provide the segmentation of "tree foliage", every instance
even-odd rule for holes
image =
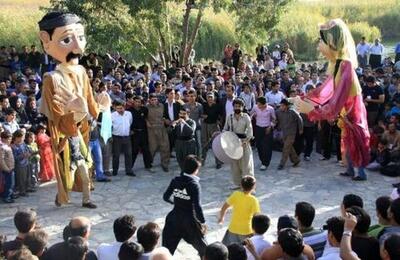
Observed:
[[[171,61],[173,46],[178,45],[180,49],[179,63],[183,64],[187,63],[192,48],[194,48],[203,22],[205,12],[210,11],[217,13],[224,11],[235,20],[235,32],[241,42],[254,43],[259,39],[265,42],[279,20],[281,14],[292,0],[50,0],[51,5],[50,9],[64,10],[75,13],[85,20],[90,50],[105,52],[111,50],[118,51],[138,61],[142,61],[150,59],[155,62],[160,62],[167,64]]]

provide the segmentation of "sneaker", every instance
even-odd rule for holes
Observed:
[[[306,156],[304,158],[305,161],[310,161],[310,157]]]
[[[82,207],[92,209],[98,208],[97,207],[94,203],[90,202],[86,202],[88,203],[82,203]]]
[[[7,204],[14,203],[15,202],[14,199],[10,198],[7,198],[3,199],[3,202]]]
[[[277,168],[277,170],[281,170],[285,167],[283,165],[279,165]]]
[[[351,179],[354,181],[365,181],[368,179],[364,178],[363,178],[359,176],[356,176]]]
[[[326,161],[330,159],[329,158],[323,157],[322,157],[318,160],[322,161]]]
[[[97,182],[110,182],[111,180],[111,179],[104,177],[106,178],[97,179]]]
[[[400,188],[400,183],[396,183],[392,184],[393,187],[396,188]]]
[[[112,174],[114,176],[116,176],[118,173],[118,171],[113,171]]]
[[[112,173],[109,171],[105,171],[104,174],[105,175],[110,177],[111,175],[112,177]]]
[[[145,168],[146,170],[147,171],[151,173],[155,173],[155,170],[150,167],[149,168]]]
[[[298,167],[301,161],[300,160],[296,162],[291,166],[294,167]]]
[[[261,165],[260,170],[263,171],[267,170],[267,166],[263,165]]]
[[[24,192],[25,193],[20,193],[20,196],[25,197],[29,197],[29,195],[28,194]]]
[[[342,172],[338,174],[341,176],[346,177],[354,177],[352,175],[346,172]]]
[[[133,172],[127,172],[126,174],[127,176],[136,177],[136,174]]]
[[[61,207],[61,203],[58,202],[57,194],[55,198],[55,203],[56,207]]]
[[[216,167],[214,168],[219,169],[223,166],[220,164],[216,164]]]

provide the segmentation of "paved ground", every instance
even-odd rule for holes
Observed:
[[[157,172],[152,174],[144,171],[140,157],[140,161],[134,169],[138,176],[134,178],[125,176],[121,173],[113,179],[111,183],[97,183],[96,188],[92,195],[93,200],[99,207],[95,210],[84,209],[80,207],[81,197],[80,193],[72,194],[71,204],[60,208],[54,206],[54,199],[56,188],[54,183],[45,185],[36,193],[27,198],[18,199],[17,203],[10,205],[0,204],[0,234],[5,234],[10,237],[15,236],[12,218],[15,212],[20,208],[30,207],[38,212],[40,225],[51,235],[51,243],[60,241],[62,230],[72,216],[83,215],[89,217],[93,223],[90,245],[93,249],[100,243],[113,241],[112,223],[115,218],[124,214],[133,214],[137,219],[137,224],[141,225],[148,221],[154,221],[163,226],[165,216],[170,210],[172,206],[162,201],[162,195],[172,177],[178,174],[176,161],[172,164],[170,173],[165,173],[161,171],[160,167],[156,167]],[[320,162],[315,154],[311,162],[302,162],[299,168],[288,167],[282,171],[276,171],[280,153],[274,152],[272,164],[267,171],[263,172],[256,170],[257,184],[257,190],[256,195],[260,202],[262,211],[270,216],[272,220],[272,225],[268,233],[273,234],[276,229],[276,222],[279,215],[289,214],[293,215],[295,203],[299,201],[307,201],[313,204],[317,209],[316,226],[321,226],[328,217],[340,214],[339,205],[344,194],[351,192],[362,196],[366,204],[366,208],[376,222],[374,202],[378,196],[391,194],[391,182],[397,181],[375,173],[368,172],[369,181],[360,183],[353,182],[346,178],[337,175],[342,169],[333,160]],[[221,226],[217,224],[217,215],[222,204],[229,194],[230,179],[229,166],[225,165],[221,170],[215,170],[214,165],[209,162],[201,169],[202,201],[209,230],[207,241],[212,242],[222,239],[228,223]],[[191,246],[181,242],[175,255],[176,259],[198,259],[194,250]],[[256,159],[256,169],[258,169],[258,159]],[[225,219],[229,222],[229,216]]]

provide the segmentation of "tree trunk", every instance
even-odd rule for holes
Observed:
[[[187,43],[189,31],[189,22],[192,6],[188,0],[186,0],[186,8],[185,13],[183,18],[182,29],[182,40],[181,44],[179,61],[180,65],[182,65],[184,60],[184,54],[186,51],[187,47]]]
[[[201,25],[203,13],[203,8],[200,8],[198,12],[195,24],[189,41],[188,42],[186,50],[184,54],[183,63],[183,65],[187,65],[190,54],[193,47],[198,34],[199,29]]]

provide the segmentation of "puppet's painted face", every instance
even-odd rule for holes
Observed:
[[[63,64],[77,65],[79,61],[79,57],[83,54],[86,44],[86,40],[84,32],[84,28],[82,24],[78,23],[72,24],[56,28],[51,36],[45,31],[40,31],[40,38],[42,41],[45,52]]]

